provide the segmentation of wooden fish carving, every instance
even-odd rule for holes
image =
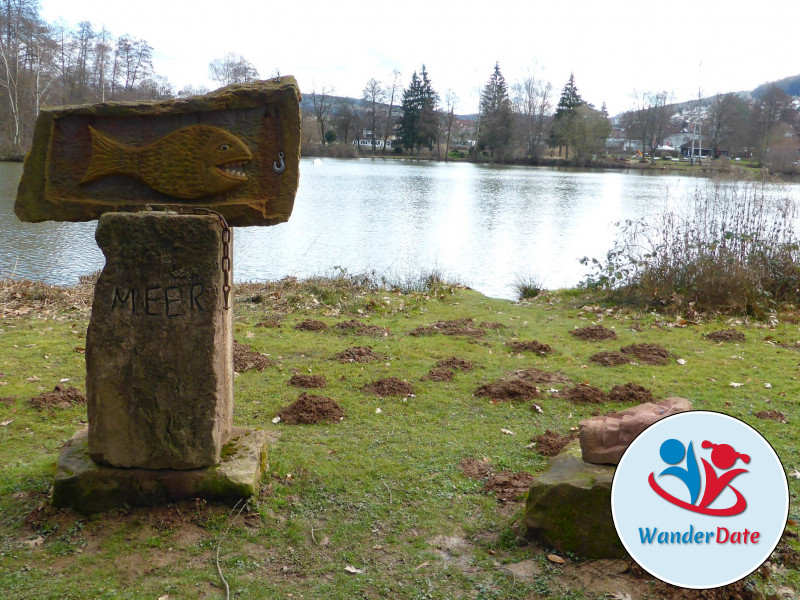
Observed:
[[[91,127],[92,151],[88,168],[80,183],[87,183],[106,176],[117,174],[135,178],[158,192],[172,197],[191,200],[217,195],[239,186],[248,180],[243,168],[252,159],[252,153],[242,140],[228,131],[217,127],[204,125],[191,125],[174,131],[146,146],[133,146],[118,142]]]

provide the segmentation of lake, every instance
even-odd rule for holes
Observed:
[[[538,277],[548,289],[577,285],[588,269],[578,262],[582,256],[602,258],[614,242],[616,221],[653,215],[693,193],[701,179],[642,171],[593,171],[379,159],[301,159],[300,185],[290,221],[273,227],[234,228],[234,281],[268,281],[291,275],[301,277],[330,274],[344,268],[350,273],[375,272],[395,281],[434,269],[487,295],[515,299],[513,284],[517,278]],[[95,223],[19,223],[12,210],[22,165],[0,162],[0,234],[4,241],[0,261],[0,277],[29,278],[59,285],[76,283],[79,276],[101,269],[105,261],[94,240]]]

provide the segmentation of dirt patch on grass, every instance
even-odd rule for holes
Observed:
[[[572,330],[569,333],[578,339],[589,341],[614,340],[618,338],[615,332],[601,325],[593,325]]]
[[[344,363],[350,363],[354,362],[359,363],[368,363],[378,361],[381,359],[379,355],[375,353],[371,347],[363,347],[358,346],[348,348],[336,355],[336,359]]]
[[[5,405],[9,405],[15,402],[15,397],[8,396],[10,397],[0,397],[0,404]]]
[[[233,348],[233,366],[235,371],[240,373],[252,369],[262,371],[275,363],[271,359],[253,350],[250,346],[234,341]]]
[[[786,423],[786,415],[780,411],[772,410],[766,410],[754,413],[756,417],[761,419],[777,421],[777,422]]]
[[[452,381],[454,377],[454,373],[453,370],[447,368],[435,367],[425,376],[421,379],[437,382],[445,382]]]
[[[580,404],[600,404],[608,401],[608,395],[598,388],[585,384],[580,384],[559,393],[561,397],[573,403]]]
[[[512,352],[534,352],[543,355],[548,354],[553,352],[552,348],[548,345],[534,340],[530,340],[526,341],[520,341],[508,342],[506,345]]]
[[[492,400],[505,401],[528,400],[539,398],[542,394],[538,387],[532,383],[513,374],[512,376],[494,381],[480,386],[474,392],[476,396],[489,398]]]
[[[363,391],[380,396],[409,396],[413,394],[413,388],[406,382],[394,377],[381,379],[366,385],[361,388]]]
[[[387,327],[381,327],[376,325],[372,325],[364,323],[355,319],[344,321],[336,324],[337,329],[345,333],[352,333],[358,335],[377,337],[388,337],[390,334],[390,329]]]
[[[328,325],[321,321],[313,319],[306,319],[301,322],[297,324],[294,328],[299,331],[319,331],[328,330]]]
[[[531,439],[536,445],[536,449],[538,453],[544,456],[552,457],[558,455],[564,447],[577,438],[579,432],[571,432],[566,435],[559,434],[548,429],[546,432]]]
[[[437,368],[443,368],[461,371],[470,371],[474,369],[474,365],[469,361],[454,356],[437,362]]]
[[[344,413],[340,406],[333,400],[329,397],[315,396],[310,396],[303,392],[295,402],[279,411],[280,422],[288,424],[312,424],[326,422],[338,422],[344,417]]]
[[[746,339],[745,334],[734,329],[728,329],[724,330],[721,330],[709,333],[704,336],[706,339],[715,342],[744,342]]]
[[[437,334],[459,336],[481,337],[486,334],[485,322],[477,326],[472,318],[458,319],[434,322],[432,325],[420,326],[410,331],[409,335],[413,336],[432,335]]]
[[[589,360],[607,367],[618,366],[628,364],[632,361],[630,356],[619,351],[605,351],[591,355]]]
[[[38,410],[57,408],[61,409],[68,408],[75,405],[87,403],[84,393],[74,387],[70,386],[63,388],[59,386],[55,386],[54,390],[50,392],[45,392],[29,400],[29,404],[34,408]]]
[[[254,327],[271,328],[281,328],[282,324],[281,320],[277,318],[266,318],[256,323]]]
[[[634,356],[638,362],[649,365],[666,365],[669,359],[670,353],[666,348],[657,344],[649,344],[644,343],[640,344],[635,344],[623,347],[619,350],[623,353]]]
[[[534,384],[563,384],[571,382],[571,379],[561,373],[555,373],[543,371],[535,368],[531,368],[529,369],[519,370],[514,372],[514,376],[527,382]]]
[[[327,381],[325,375],[305,375],[295,374],[289,379],[288,384],[296,387],[305,388],[314,388],[319,389],[327,387]]]
[[[534,478],[532,474],[525,472],[520,472],[514,473],[510,471],[501,471],[488,479],[484,486],[484,490],[488,492],[494,492],[498,501],[503,502],[514,501],[527,494]]]
[[[650,402],[655,402],[655,398],[650,390],[640,385],[630,382],[623,385],[615,385],[608,394],[609,401],[625,403],[631,402],[639,404]]]
[[[493,468],[490,462],[486,460],[478,459],[471,457],[466,457],[459,462],[459,467],[465,476],[472,479],[482,480],[488,478],[493,472]]]

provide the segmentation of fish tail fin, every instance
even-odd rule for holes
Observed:
[[[122,145],[93,128],[89,125],[89,129],[92,139],[92,151],[88,168],[80,184],[87,183],[108,175],[118,173],[124,173],[127,162],[125,149]]]

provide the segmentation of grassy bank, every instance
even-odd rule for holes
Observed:
[[[548,459],[531,440],[548,430],[567,436],[583,417],[632,406],[623,395],[593,405],[569,390],[584,383],[608,393],[615,385],[634,383],[649,389],[656,399],[683,395],[698,408],[725,412],[753,425],[771,442],[787,470],[793,502],[800,491],[799,329],[800,313],[788,309],[767,322],[676,317],[606,306],[588,291],[548,292],[523,304],[496,300],[434,280],[422,291],[377,290],[364,281],[339,279],[236,286],[235,339],[271,360],[262,370],[244,370],[235,378],[235,424],[271,431],[270,468],[259,495],[239,515],[228,508],[194,501],[153,509],[130,509],[88,518],[48,507],[48,493],[59,448],[86,421],[85,406],[29,401],[57,386],[83,389],[85,336],[91,285],[65,290],[7,281],[0,288],[0,525],[0,585],[4,598],[225,598],[215,565],[217,556],[234,598],[398,598],[402,599],[493,598],[729,597],[676,589],[651,579],[627,561],[591,561],[565,555],[563,566],[547,559],[552,550],[526,541],[521,523],[523,496],[502,483],[542,471]],[[768,565],[736,590],[742,598],[781,593],[800,585],[797,524],[800,512],[794,502],[787,534]],[[343,420],[310,425],[273,424],[274,416],[304,393],[332,398],[344,410]],[[527,368],[564,376],[561,383],[540,384],[538,397],[510,400],[498,389],[484,397],[478,389]],[[656,344],[670,353],[665,365],[649,365],[640,360],[609,368],[589,358],[633,344]],[[584,341],[569,332],[595,323],[616,332],[616,340]],[[390,377],[400,396],[364,390],[365,386]],[[316,381],[298,375],[323,375],[325,387],[308,389],[289,384]],[[510,344],[535,340],[552,348],[543,354]],[[705,335],[732,328],[744,335],[744,341],[729,333],[709,340]],[[378,359],[364,363],[346,358],[368,356],[368,347]]]

